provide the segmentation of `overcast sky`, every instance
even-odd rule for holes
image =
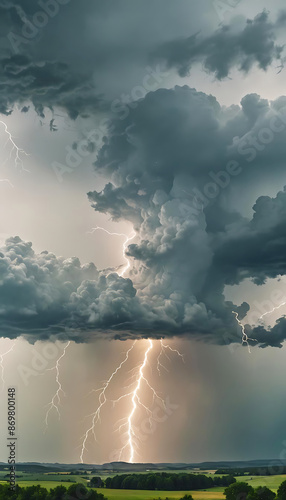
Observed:
[[[285,340],[286,336],[285,243],[286,202],[284,157],[286,152],[285,35],[286,14],[282,0],[229,2],[177,0],[117,0],[70,2],[44,14],[39,5],[26,0],[0,0],[0,252],[0,328],[4,375],[3,394],[10,383],[18,387],[19,461],[98,462],[131,458],[128,445],[120,456],[118,450],[126,445],[126,428],[117,430],[117,422],[130,414],[130,395],[114,406],[109,400],[96,427],[97,444],[90,432],[82,455],[82,443],[98,404],[97,390],[125,358],[125,353],[137,341],[128,359],[112,383],[106,397],[111,401],[134,389],[149,339],[154,339],[145,372],[160,397],[153,402],[151,389],[142,384],[141,400],[153,410],[153,430],[146,432],[146,414],[138,407],[133,424],[141,428],[142,444],[136,443],[135,461],[195,461],[229,459],[278,458],[283,449]],[[61,365],[61,420],[55,407],[47,406],[58,388],[55,365],[70,340]],[[160,377],[156,367],[163,337],[165,344],[183,353],[185,361],[168,347],[163,348],[164,367]],[[160,422],[154,421],[161,399],[172,402]],[[3,395],[1,415],[6,411]],[[46,430],[45,413],[50,409]],[[5,449],[0,460],[6,461]]]

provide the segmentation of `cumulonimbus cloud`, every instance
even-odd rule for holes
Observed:
[[[89,198],[95,210],[108,214],[116,221],[129,220],[134,226],[136,237],[126,250],[132,266],[128,279],[119,277],[116,272],[106,273],[98,271],[93,264],[82,266],[76,258],[64,260],[46,252],[37,256],[30,245],[16,237],[8,240],[0,256],[1,276],[0,289],[2,334],[11,336],[24,335],[34,339],[65,335],[78,341],[85,341],[104,335],[110,338],[155,337],[182,335],[220,343],[239,341],[242,333],[234,318],[234,310],[243,318],[249,309],[248,303],[234,304],[225,300],[224,285],[240,284],[245,278],[253,279],[259,287],[268,277],[273,278],[285,274],[286,191],[281,191],[274,197],[263,196],[258,198],[249,217],[242,216],[233,205],[234,194],[253,187],[258,179],[268,181],[270,161],[272,175],[283,178],[286,128],[283,97],[271,103],[255,95],[246,96],[239,107],[224,108],[212,97],[187,87],[162,90],[147,95],[124,121],[113,119],[94,168],[108,180],[102,192],[89,192]],[[273,329],[256,328],[253,335],[261,345],[280,345],[286,336],[285,323],[281,318]]]

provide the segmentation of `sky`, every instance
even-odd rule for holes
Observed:
[[[148,462],[189,462],[280,458],[285,447],[284,422],[286,407],[284,375],[286,326],[285,253],[286,186],[284,168],[286,124],[285,69],[285,8],[282,1],[208,0],[152,0],[60,1],[0,0],[0,330],[1,416],[5,416],[7,386],[17,387],[18,461],[103,463],[116,460]],[[2,447],[0,462],[8,460]],[[1,427],[2,440],[7,429]]]

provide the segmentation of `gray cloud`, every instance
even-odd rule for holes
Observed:
[[[175,6],[170,0],[159,0],[155,5],[150,1],[133,3],[128,0],[120,0],[116,2],[97,2],[87,0],[79,7],[77,3],[67,0],[40,0],[34,3],[27,0],[0,0],[0,76],[1,80],[0,97],[0,113],[7,114],[11,113],[14,104],[32,102],[39,114],[43,116],[45,107],[50,108],[58,107],[66,110],[71,118],[75,119],[78,115],[85,116],[110,109],[110,102],[123,91],[130,90],[141,82],[146,73],[145,67],[149,64],[148,55],[153,47],[166,40],[169,35],[187,31],[190,7],[182,0],[178,0]],[[204,0],[203,5],[196,9],[198,17],[206,6],[208,0]],[[167,8],[167,15],[162,19],[161,13],[163,8]],[[160,19],[160,30],[158,30],[158,19]]]
[[[105,335],[111,338],[128,338],[185,335],[219,343],[241,340],[241,333],[232,311],[237,311],[242,319],[249,310],[248,304],[235,305],[224,299],[225,284],[238,284],[248,277],[260,285],[269,277],[275,277],[285,273],[285,260],[283,256],[285,241],[286,192],[279,192],[276,198],[261,197],[255,202],[253,218],[245,218],[235,211],[229,201],[233,189],[241,189],[240,184],[255,182],[258,174],[262,177],[267,170],[258,155],[252,158],[250,178],[244,175],[242,165],[248,165],[248,159],[234,146],[233,137],[240,136],[241,140],[264,129],[272,116],[280,123],[279,133],[268,146],[266,157],[272,157],[272,171],[281,172],[281,152],[285,146],[286,125],[281,129],[282,120],[272,110],[284,109],[284,99],[279,99],[271,104],[255,95],[247,96],[243,99],[241,108],[223,109],[214,98],[185,87],[172,90],[161,90],[149,95],[132,111],[126,120],[113,120],[94,168],[110,179],[102,191],[89,193],[90,200],[97,211],[108,214],[115,220],[130,220],[136,231],[136,241],[129,245],[127,253],[131,263],[130,279],[120,278],[116,272],[100,273],[93,264],[82,266],[76,258],[64,260],[47,253],[36,255],[29,244],[15,238],[8,240],[1,254],[1,274],[2,332],[11,336],[23,334],[33,339],[65,334],[78,341],[87,341],[95,336]],[[232,157],[241,161],[241,175],[222,188],[223,196],[217,196],[204,203],[204,188],[214,176],[222,180],[221,173]],[[280,320],[271,332],[263,329],[255,330],[252,336],[262,343],[279,345],[284,338],[284,322]]]
[[[255,94],[244,96],[240,106],[222,107],[215,98],[185,86],[151,93],[131,107],[126,119],[111,119],[94,167],[106,180],[102,192],[92,191],[88,195],[93,208],[117,221],[131,221],[136,232],[136,238],[126,251],[132,265],[129,279],[120,278],[116,272],[99,272],[94,265],[81,265],[78,259],[64,260],[46,252],[37,256],[30,245],[16,237],[8,240],[0,258],[1,272],[0,288],[2,335],[17,336],[23,334],[32,340],[67,335],[76,341],[87,341],[95,336],[114,338],[185,335],[219,343],[241,340],[241,332],[234,318],[233,311],[244,317],[249,309],[248,303],[234,304],[225,300],[224,289],[226,284],[238,284],[248,277],[260,285],[269,277],[273,278],[285,273],[283,253],[285,234],[285,192],[279,193],[276,198],[260,197],[254,206],[254,215],[247,218],[238,213],[232,202],[233,194],[254,187],[258,180],[267,182],[271,164],[271,173],[282,179],[286,132],[283,96],[272,103]],[[134,50],[123,56],[131,39],[120,27],[120,33],[104,34],[110,3],[88,2],[80,12],[71,2],[67,24],[62,9],[31,42],[23,44],[21,53],[12,55],[7,34],[21,34],[26,19],[33,20],[34,11],[30,3],[23,0],[17,4],[2,0],[0,8],[4,37],[1,41],[1,66],[0,111],[9,114],[15,102],[23,104],[22,110],[27,112],[30,102],[41,116],[46,108],[60,107],[66,109],[71,118],[105,109],[106,101],[100,94],[115,66],[115,59],[122,55],[120,72],[129,67],[139,58],[139,66],[147,61],[152,48],[159,45],[163,48],[159,55],[183,74],[198,60],[219,78],[226,77],[234,66],[246,72],[256,63],[264,70],[275,60],[280,60],[282,49],[276,43],[275,32],[284,22],[284,14],[273,24],[265,12],[241,28],[234,24],[200,40],[198,35],[178,42],[166,42],[175,38],[177,28],[158,36],[155,21],[149,29],[150,40],[138,26],[138,40],[134,40]],[[282,318],[274,328],[275,334],[260,328],[252,334],[262,344],[280,344],[284,337],[284,323]],[[71,33],[84,28],[91,13],[92,27],[99,28],[98,40],[104,40],[103,45],[92,44],[94,29],[86,35],[87,41],[72,38]],[[126,30],[133,18],[127,16],[125,3]],[[186,3],[181,2],[179,12],[180,20]],[[120,0],[111,18],[120,10]],[[227,169],[232,167],[233,173],[233,179]],[[269,128],[275,118],[275,129]],[[221,47],[230,52],[221,53]]]
[[[230,72],[235,68],[246,73],[256,64],[261,69],[266,70],[273,62],[281,61],[283,47],[275,43],[277,29],[283,27],[285,23],[285,12],[281,13],[276,23],[271,22],[268,13],[264,11],[252,20],[248,19],[242,28],[240,20],[233,20],[231,24],[220,27],[215,33],[204,37],[197,33],[187,38],[182,38],[168,42],[163,45],[154,52],[154,57],[165,61],[168,68],[175,68],[180,76],[184,77],[188,75],[194,64],[201,63],[206,71],[214,74],[217,79],[221,80],[229,76]]]
[[[153,297],[153,310],[164,312],[169,332],[179,331],[200,336],[211,334],[216,341],[227,341],[228,335],[237,337],[237,328],[232,312],[237,310],[242,318],[250,307],[243,303],[240,308],[225,301],[223,293],[226,284],[238,284],[248,277],[260,285],[269,277],[276,277],[285,273],[285,263],[283,258],[285,217],[285,192],[279,193],[276,198],[260,197],[255,204],[253,219],[247,219],[236,212],[231,203],[233,192],[255,184],[258,176],[267,179],[271,160],[271,171],[282,177],[281,158],[285,149],[285,133],[284,98],[271,103],[255,95],[246,96],[242,101],[242,106],[229,109],[221,108],[214,98],[185,87],[172,90],[161,90],[147,96],[125,121],[113,122],[95,166],[96,170],[109,177],[110,181],[101,192],[88,193],[95,210],[110,214],[114,220],[129,219],[137,230],[139,241],[129,246],[128,253],[134,263],[132,279],[141,301]],[[232,181],[229,176],[225,186],[225,166],[234,161],[239,169]],[[259,148],[246,151],[249,139],[256,139]],[[273,133],[264,143],[259,143],[260,131]],[[276,134],[270,130],[270,124],[275,124]]]

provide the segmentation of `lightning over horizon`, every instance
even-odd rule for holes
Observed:
[[[145,372],[147,365],[150,364],[150,354],[154,347],[154,341],[150,339],[140,341],[147,343],[144,352],[143,360],[131,370],[133,372],[131,385],[122,389],[126,389],[126,393],[115,399],[108,399],[106,393],[109,388],[111,383],[121,369],[127,363],[130,354],[138,342],[136,339],[130,349],[126,352],[123,360],[113,372],[109,378],[100,389],[91,392],[100,392],[99,397],[99,403],[94,413],[90,415],[91,419],[91,424],[84,434],[81,447],[80,462],[84,464],[84,454],[88,451],[87,442],[90,435],[92,434],[97,442],[95,430],[96,424],[101,423],[101,411],[108,401],[114,406],[124,399],[130,399],[130,410],[127,416],[118,422],[122,422],[117,429],[124,443],[119,452],[118,460],[121,460],[124,452],[128,450],[128,462],[133,463],[140,439],[137,429],[134,422],[135,414],[140,406],[147,414],[150,427],[152,426],[152,409],[144,403],[140,394],[143,389],[143,384],[152,397],[152,402],[158,401],[161,407],[165,408],[165,401],[156,391],[149,381]],[[163,350],[168,349],[173,353],[175,353],[184,361],[183,355],[177,350],[168,345],[163,344],[162,338],[160,341],[160,351],[157,359],[157,364]]]
[[[124,359],[114,371],[109,378],[104,384],[102,388],[92,392],[97,392],[101,391],[99,395],[99,405],[95,412],[91,415],[92,419],[91,425],[84,435],[82,445],[80,459],[81,463],[83,463],[84,452],[87,451],[86,444],[90,433],[92,432],[94,436],[95,442],[96,440],[95,430],[95,426],[100,420],[101,410],[107,401],[106,395],[106,391],[114,377],[115,377],[124,364],[128,361],[130,352],[132,351],[138,340],[135,340],[130,349],[126,353]]]

